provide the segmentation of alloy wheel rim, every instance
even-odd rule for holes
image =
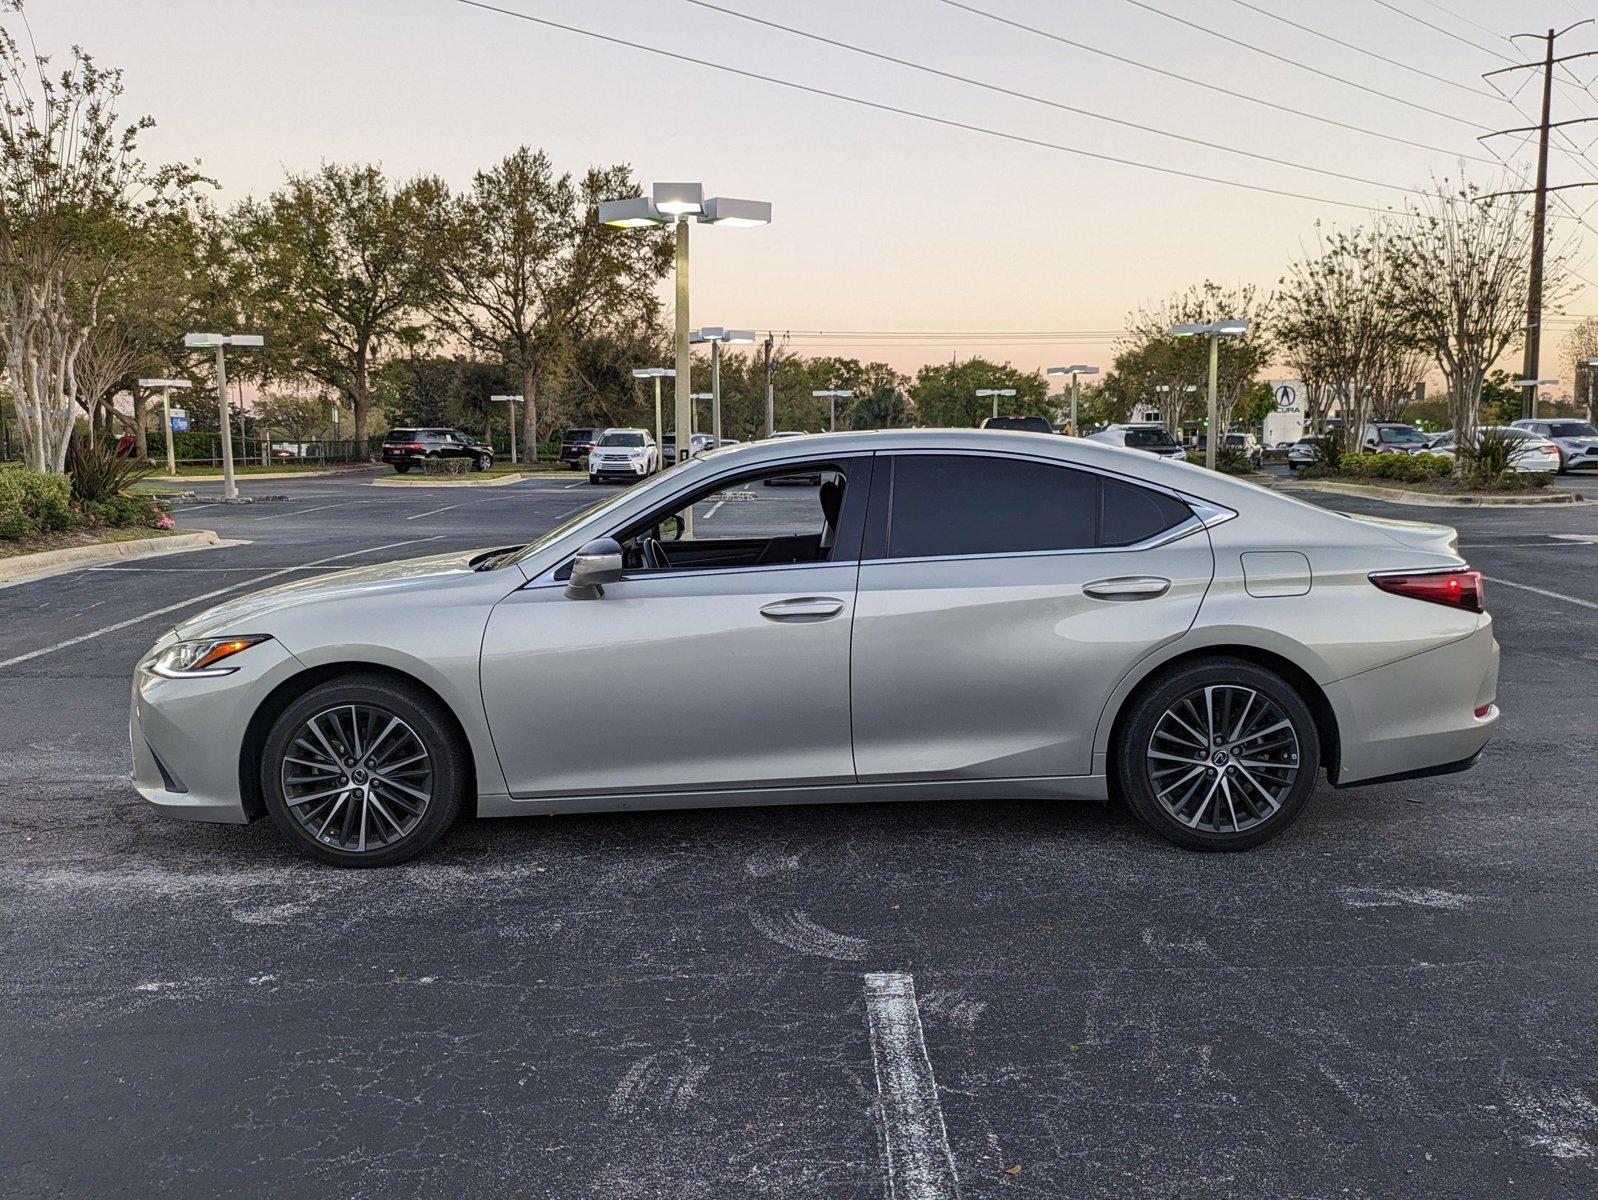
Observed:
[[[393,845],[411,833],[424,817],[433,796],[434,778],[430,752],[415,731],[400,717],[376,705],[347,704],[330,707],[310,717],[297,729],[280,764],[280,782],[285,803],[297,821],[317,842],[345,852],[363,853]]]
[[[1298,777],[1301,763],[1298,730],[1282,708],[1258,690],[1240,685],[1210,685],[1190,691],[1171,704],[1156,722],[1145,753],[1147,777],[1157,800],[1168,815],[1192,829],[1222,835],[1243,833],[1272,819],[1286,801]]]

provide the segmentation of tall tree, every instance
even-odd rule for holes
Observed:
[[[120,371],[127,331],[116,327],[118,300],[158,246],[160,225],[190,205],[199,176],[184,166],[149,167],[138,155],[138,138],[154,123],[147,117],[123,125],[117,107],[122,93],[121,72],[99,67],[82,49],[74,49],[71,67],[52,76],[47,55],[23,52],[9,29],[0,25],[0,333],[5,349],[6,375],[16,397],[25,461],[36,470],[62,471],[77,411],[96,413]],[[0,0],[0,13],[21,17],[21,0]]]
[[[1007,363],[997,364],[978,356],[958,363],[924,365],[918,372],[909,390],[921,420],[930,425],[952,427],[973,427],[992,414],[993,400],[975,395],[978,389],[1016,389],[1017,396],[1000,398],[999,411],[1051,417],[1047,384],[1039,372],[1023,372]]]
[[[436,178],[422,176],[393,187],[378,167],[328,165],[312,175],[293,175],[264,202],[246,201],[231,214],[237,263],[245,273],[251,309],[268,341],[262,364],[274,364],[281,373],[310,376],[347,399],[352,409],[355,439],[366,440],[374,369],[387,348],[417,345],[425,335],[424,314],[438,284],[444,187]]]
[[[1531,217],[1513,196],[1490,198],[1473,185],[1457,187],[1440,180],[1422,201],[1411,205],[1402,224],[1395,231],[1390,254],[1396,305],[1404,322],[1439,365],[1449,388],[1451,423],[1460,446],[1474,443],[1485,381],[1492,366],[1522,336],[1530,276]],[[1566,289],[1569,277],[1567,253],[1558,245],[1546,255],[1543,306],[1552,308]]]
[[[546,153],[522,146],[490,170],[476,174],[470,190],[453,204],[437,310],[445,326],[475,351],[501,358],[519,379],[523,401],[523,440],[532,456],[538,443],[540,390],[572,364],[577,344],[587,339],[611,337],[657,324],[661,305],[655,286],[671,264],[671,239],[665,232],[617,231],[597,223],[599,201],[637,195],[640,189],[626,164],[590,168],[579,181],[568,173],[557,175]]]

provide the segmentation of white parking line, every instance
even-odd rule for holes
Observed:
[[[343,507],[355,501],[341,501],[341,502],[288,512],[270,512],[261,516],[249,518],[253,520],[261,520],[270,519],[282,516],[295,516],[334,508]]]
[[[562,490],[569,490],[578,486],[582,486],[585,481],[580,481],[566,485],[562,485]]]
[[[1598,603],[1584,599],[1518,582],[1491,576],[1484,575],[1483,578],[1494,584],[1518,589],[1586,608],[1598,610]]]
[[[717,500],[705,514],[705,519],[715,516],[714,515],[725,502],[725,500]]]
[[[16,665],[142,622],[225,594],[247,588],[290,573],[363,554],[439,539],[445,535],[434,535],[429,537],[410,539],[357,550],[275,570],[255,578],[190,597],[180,601],[5,660],[0,660],[0,668]]]
[[[888,1200],[958,1200],[960,1191],[931,1065],[925,1046],[912,976],[901,973],[875,973],[864,976],[866,1008],[878,1091]]]
[[[467,502],[463,502],[408,516],[403,519],[409,521],[432,515],[464,506]]]

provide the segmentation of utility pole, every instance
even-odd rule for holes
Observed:
[[[765,387],[765,437],[770,438],[774,433],[774,334],[769,332],[763,344],[764,356],[763,371]]]
[[[1561,30],[1548,29],[1545,34],[1515,34],[1514,38],[1542,38],[1545,43],[1545,52],[1540,62],[1518,64],[1483,74],[1483,79],[1506,72],[1541,68],[1544,74],[1540,124],[1485,134],[1479,139],[1521,133],[1538,133],[1538,161],[1535,187],[1531,189],[1493,193],[1483,198],[1530,195],[1534,197],[1533,224],[1522,379],[1534,381],[1538,378],[1545,265],[1547,196],[1549,192],[1574,187],[1593,186],[1596,181],[1567,184],[1550,188],[1548,182],[1548,163],[1550,130],[1595,119],[1580,118],[1558,122],[1552,122],[1552,95],[1554,66],[1598,53],[1591,51],[1556,57],[1555,45],[1558,38],[1583,24],[1594,23],[1589,19],[1574,23]],[[1534,383],[1523,388],[1521,416],[1534,416],[1537,390]]]

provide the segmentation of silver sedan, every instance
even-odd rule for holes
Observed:
[[[238,823],[268,816],[291,844],[324,861],[351,866],[397,863],[431,846],[459,816],[914,798],[1124,800],[1153,831],[1185,847],[1235,850],[1264,842],[1294,821],[1322,776],[1335,787],[1461,770],[1473,764],[1494,729],[1498,651],[1478,574],[1467,568],[1448,528],[1341,516],[1214,472],[1083,439],[926,429],[762,441],[713,452],[615,496],[524,546],[395,562],[274,588],[210,610],[166,634],[135,669],[131,729],[135,784],[148,801],[176,817]],[[766,479],[819,478],[818,485],[764,489]]]

